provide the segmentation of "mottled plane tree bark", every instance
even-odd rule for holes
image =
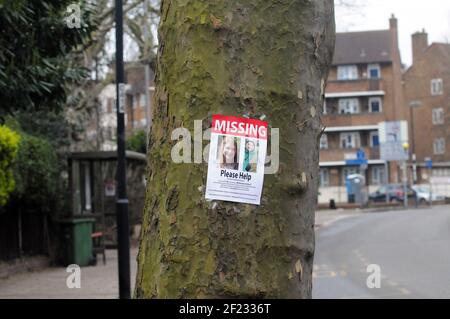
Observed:
[[[136,298],[310,298],[312,289],[312,272],[314,252],[314,214],[318,192],[319,160],[319,140],[321,133],[321,113],[327,76],[333,53],[335,34],[333,0],[241,0],[231,1],[163,0],[161,10],[154,116],[150,140],[147,195],[142,227],[135,293]],[[265,116],[271,127],[280,129],[280,166],[277,173],[265,177],[261,206],[205,201],[204,196],[207,173],[207,164],[175,164],[171,159],[171,150],[177,141],[171,141],[171,131],[182,126],[194,132],[194,120],[203,120],[203,129],[209,128],[212,114]]]

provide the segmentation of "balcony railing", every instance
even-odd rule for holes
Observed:
[[[328,82],[326,92],[329,93],[350,92],[369,91],[378,91],[383,90],[383,80],[379,79],[360,79],[356,80],[347,80],[343,81],[339,80],[332,80]]]
[[[320,162],[338,162],[345,161],[350,156],[355,155],[359,149],[363,149],[366,155],[366,159],[371,160],[380,160],[380,152],[379,147],[363,147],[361,148],[351,148],[345,149],[341,148],[337,148],[321,149],[320,152]]]
[[[330,114],[325,114],[323,117],[323,123],[326,127],[345,126],[349,126],[372,125],[376,125],[380,122],[386,121],[385,115],[382,113],[372,113],[364,112],[366,113],[350,114],[340,114],[336,113]]]

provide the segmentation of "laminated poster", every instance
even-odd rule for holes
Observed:
[[[211,200],[218,200],[232,202],[260,205],[261,196],[264,178],[264,170],[267,147],[268,129],[268,123],[263,121],[253,119],[238,117],[218,115],[213,115],[209,158],[207,184],[205,198]]]

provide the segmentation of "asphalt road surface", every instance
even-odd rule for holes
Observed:
[[[371,298],[396,299],[423,298],[450,298],[450,206],[441,206],[437,207],[380,213],[364,213],[339,220],[317,229],[315,261],[314,265],[313,298],[327,299],[332,298],[356,299]],[[380,288],[368,289],[367,280],[371,276],[369,282],[374,284],[376,272],[367,272],[367,267],[373,264],[378,265],[380,269]]]

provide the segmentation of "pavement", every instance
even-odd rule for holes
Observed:
[[[66,268],[58,267],[51,267],[38,272],[27,272],[14,275],[7,279],[0,280],[0,299],[118,299],[118,275],[117,250],[106,250],[106,265],[103,264],[100,257],[97,266],[81,267],[81,288],[76,288],[68,289],[66,281],[70,273],[66,272]],[[136,258],[138,250],[134,247],[130,253],[131,283],[132,288],[130,292],[133,292],[137,267]]]
[[[436,206],[431,208],[412,209],[373,213],[355,212],[332,212],[318,213],[316,232],[316,249],[313,278],[313,298],[326,299],[358,299],[381,298],[385,299],[450,298],[450,251],[449,247],[450,237],[450,206]],[[368,286],[375,283],[373,275],[379,275],[379,288]],[[378,269],[368,269],[369,265]]]

